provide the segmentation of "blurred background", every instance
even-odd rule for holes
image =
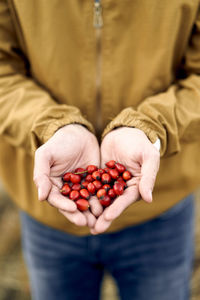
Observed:
[[[28,279],[21,251],[20,236],[20,228],[17,208],[11,201],[0,183],[0,300],[30,300],[30,295]],[[200,300],[200,189],[195,193],[196,199],[196,254],[193,274],[192,283],[192,291],[191,300]],[[103,283],[102,292],[102,300],[118,300],[117,293],[114,281],[107,274]]]

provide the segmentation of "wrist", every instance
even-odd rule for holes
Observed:
[[[161,144],[160,140],[158,137],[155,143],[153,143],[153,144],[156,149],[160,152]]]

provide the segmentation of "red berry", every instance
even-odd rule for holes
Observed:
[[[97,170],[99,171],[101,175],[104,173],[104,169],[101,168]]]
[[[106,163],[106,166],[109,168],[114,168],[115,167],[115,163],[117,163],[113,160],[110,160],[110,161]]]
[[[126,182],[124,181],[122,177],[119,177],[116,182],[119,182],[124,185],[124,188],[128,187],[127,186]]]
[[[101,205],[106,207],[110,205],[111,203],[111,198],[107,195],[105,195],[104,198],[99,200],[101,204]]]
[[[63,181],[67,182],[70,181],[71,175],[73,173],[70,172],[68,172],[64,174],[63,177]]]
[[[126,169],[125,166],[121,165],[123,164],[117,163],[116,162],[115,167],[118,171],[119,173],[123,173]]]
[[[96,189],[94,184],[91,182],[89,184],[88,182],[87,189],[91,194],[95,194]]]
[[[94,180],[91,174],[88,174],[85,179],[86,181],[91,182]]]
[[[96,190],[100,190],[98,189],[102,188],[102,184],[101,181],[97,180],[96,180],[94,181],[93,182],[94,187],[95,185]]]
[[[104,167],[104,171],[107,173],[109,173],[110,169],[111,168],[106,167],[105,169]]]
[[[99,171],[94,171],[92,174],[93,179],[96,180],[100,180],[101,179],[101,175]]]
[[[89,183],[88,181],[83,181],[82,180],[81,185],[82,190],[83,188],[87,188],[87,187]]]
[[[77,200],[80,196],[80,195],[79,191],[74,190],[70,192],[69,197],[71,200]]]
[[[115,169],[111,169],[110,168],[109,173],[113,179],[117,179],[119,176],[119,172]]]
[[[132,177],[131,173],[128,171],[124,171],[122,175],[123,179],[126,181],[130,180]]]
[[[85,199],[78,199],[76,202],[77,208],[81,211],[86,211],[89,207],[89,202]]]
[[[80,183],[81,181],[81,176],[77,174],[71,174],[70,179],[72,183]]]
[[[124,190],[124,188],[123,184],[119,183],[121,182],[116,182],[113,187],[114,191],[116,194],[117,195],[122,195]]]
[[[99,199],[103,199],[104,198],[106,194],[106,190],[104,189],[99,189],[97,192],[97,196]]]
[[[104,184],[103,187],[103,189],[105,189],[107,193],[109,191],[111,187],[110,186],[109,184]]]
[[[90,173],[90,174],[97,170],[98,169],[97,166],[93,165],[88,165],[86,169],[87,169],[88,173]]]
[[[120,175],[117,179],[118,182],[124,181],[122,177]]]
[[[80,178],[84,178],[87,174],[87,170],[86,170],[83,168],[76,168],[74,172],[74,173],[78,174],[77,173],[82,177]]]
[[[114,189],[110,189],[108,192],[108,196],[113,199],[114,198],[116,197],[116,193],[115,193]]]
[[[62,186],[62,189],[60,190],[61,194],[65,196],[69,195],[69,194],[71,190],[70,186],[66,183]]]
[[[111,182],[111,175],[107,173],[103,173],[101,179],[102,183],[106,184],[110,182]]]
[[[78,173],[81,172],[81,173],[87,170],[83,169],[84,168],[76,168],[74,172],[74,173]]]
[[[77,183],[76,183],[72,185],[72,190],[74,190],[79,191],[81,188],[81,184]]]
[[[81,189],[79,192],[81,197],[87,199],[88,200],[90,196],[88,190],[86,189]]]

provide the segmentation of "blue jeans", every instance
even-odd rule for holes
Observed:
[[[113,233],[107,233],[95,236],[90,236],[79,237],[64,233],[41,224],[21,211],[22,236],[24,256],[28,267],[33,300],[96,300],[100,298],[100,288],[105,269],[115,278],[119,291],[119,297],[124,300],[189,300],[191,269],[192,271],[194,228],[193,224],[194,216],[194,208],[193,197],[189,196],[168,211],[153,220]]]

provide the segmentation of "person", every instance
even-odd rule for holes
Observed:
[[[68,299],[99,299],[101,283],[105,269],[109,271],[117,282],[121,299],[185,300],[189,299],[193,252],[193,228],[194,210],[192,193],[199,186],[200,178],[199,134],[200,128],[200,0],[150,1],[77,0],[69,1],[28,1],[0,0],[0,176],[7,190],[20,209],[23,249],[29,272],[33,299],[41,300]],[[111,158],[121,163],[134,175],[125,192],[104,210],[95,196],[90,199],[90,211],[80,212],[73,201],[61,195],[62,175],[66,172],[92,164],[103,167]]]

